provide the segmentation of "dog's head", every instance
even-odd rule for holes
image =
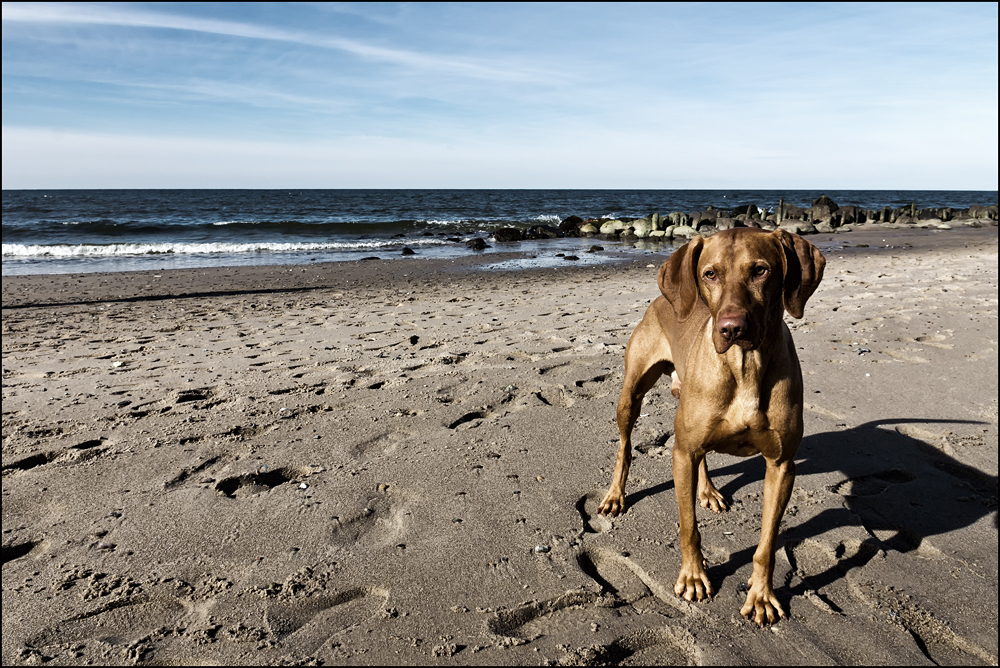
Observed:
[[[687,321],[699,300],[709,308],[713,322],[713,340],[717,353],[722,354],[735,344],[745,349],[755,349],[760,346],[772,320],[781,318],[782,308],[795,318],[802,318],[805,304],[821,281],[826,262],[819,250],[805,239],[780,229],[772,232],[751,228],[735,228],[717,233],[707,238],[697,237],[674,252],[659,270],[658,283],[661,291],[673,307],[679,321]]]

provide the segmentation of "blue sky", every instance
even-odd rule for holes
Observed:
[[[5,4],[2,12],[2,188],[623,188],[996,189],[998,177],[998,4],[590,4],[572,5],[350,4]]]

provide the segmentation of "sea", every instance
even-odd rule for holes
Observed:
[[[570,215],[588,218],[642,217],[654,212],[701,211],[710,206],[725,210],[749,203],[772,211],[781,200],[806,208],[822,193],[840,205],[853,204],[865,208],[898,207],[915,203],[919,207],[964,207],[997,203],[997,191],[867,190],[817,191],[795,190],[346,190],[2,190],[2,275],[51,274],[345,261],[374,257],[393,259],[455,258],[474,253],[464,242],[477,236],[486,239],[499,227],[527,228],[539,224],[556,226]],[[484,254],[518,250],[537,256],[553,258],[586,250],[594,243],[591,239],[567,238],[502,244],[490,243]],[[641,252],[626,244],[617,244],[617,252]],[[405,246],[415,254],[402,255]]]

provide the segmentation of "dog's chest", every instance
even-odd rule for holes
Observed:
[[[725,420],[737,434],[742,433],[767,430],[769,427],[767,414],[761,408],[761,389],[763,385],[766,361],[759,351],[747,351],[735,346],[726,353],[726,361],[732,376],[731,397],[725,412]]]

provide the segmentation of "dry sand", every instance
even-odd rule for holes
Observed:
[[[738,614],[759,531],[763,460],[710,455],[709,465],[733,508],[722,516],[698,509],[709,573],[718,594],[709,602],[690,605],[671,594],[680,563],[670,461],[674,401],[665,382],[651,391],[634,437],[639,450],[629,482],[628,511],[615,521],[592,515],[610,480],[617,440],[614,415],[627,339],[656,292],[655,273],[665,253],[615,265],[500,273],[473,271],[480,259],[436,263],[417,259],[328,265],[4,278],[3,283],[3,663],[341,663],[524,664],[556,663],[997,664],[997,233],[995,227],[945,232],[882,230],[810,237],[829,246],[826,278],[793,328],[806,379],[806,428],[792,500],[781,527],[775,585],[791,619],[760,630]]]

